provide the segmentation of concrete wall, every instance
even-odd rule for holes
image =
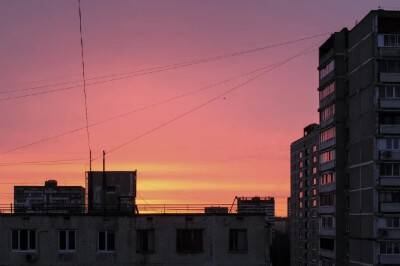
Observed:
[[[264,216],[253,215],[154,215],[120,216],[80,215],[71,216],[51,215],[32,215],[28,216],[16,215],[0,215],[0,265],[22,265],[29,264],[26,260],[27,252],[16,252],[11,250],[11,231],[17,229],[36,229],[37,240],[36,251],[31,253],[36,260],[28,265],[239,265],[265,265],[269,259],[269,243],[265,240],[267,239]],[[203,229],[203,252],[177,252],[177,229]],[[153,229],[155,233],[155,252],[147,254],[137,253],[136,241],[138,229]],[[103,229],[115,230],[115,253],[99,253],[97,247],[98,231]],[[239,252],[229,251],[229,229],[246,229],[248,250]],[[76,230],[76,252],[58,252],[58,231],[66,229]]]

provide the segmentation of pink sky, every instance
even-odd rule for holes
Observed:
[[[289,62],[245,86],[150,134],[108,154],[106,158],[106,170],[138,170],[138,191],[148,203],[231,203],[235,196],[274,196],[276,200],[276,215],[286,216],[286,198],[290,195],[289,148],[291,142],[301,137],[303,127],[318,120],[317,69],[318,55],[315,49],[311,53]],[[288,41],[351,27],[372,9],[396,6],[397,1],[327,1],[314,0],[294,1],[90,1],[82,0],[82,17],[86,75],[88,79],[209,57]],[[1,99],[36,92],[71,86],[64,85],[23,92],[0,94],[0,163],[86,158],[86,163],[54,165],[22,165],[0,166],[0,203],[9,205],[13,200],[13,185],[25,183],[41,184],[48,179],[56,179],[62,184],[78,184],[84,186],[84,173],[88,168],[88,149],[86,131],[84,130],[9,153],[4,151],[86,125],[82,87],[55,93],[6,101]],[[0,0],[0,92],[78,80],[82,77],[78,8],[77,1],[12,1]],[[87,87],[87,104],[90,124],[173,97],[284,60],[313,45],[320,45],[330,34],[322,37],[217,61],[95,85]],[[90,128],[91,145],[94,156],[100,155],[103,149],[107,151],[184,113],[248,79],[245,77],[183,98]],[[101,159],[93,163],[94,170],[101,170]]]

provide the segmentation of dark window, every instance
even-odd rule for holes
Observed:
[[[325,194],[321,194],[320,197],[320,206],[333,206],[334,204],[334,194],[332,193],[329,193]]]
[[[101,230],[103,231],[99,231],[98,238],[98,251],[101,252],[114,252],[115,250],[115,231],[113,230]]]
[[[75,230],[60,230],[59,233],[59,251],[74,251],[76,250],[75,243]]]
[[[232,251],[246,251],[248,250],[247,243],[247,230],[245,229],[230,229],[229,234],[230,232],[229,239],[229,250]]]
[[[320,238],[320,248],[323,249],[330,250],[334,250],[334,239],[326,238]]]
[[[151,253],[155,252],[155,235],[154,230],[144,229],[146,230],[137,230],[137,252],[140,253]]]
[[[177,251],[180,252],[199,252],[203,251],[203,230],[201,229],[178,229],[177,232]]]
[[[11,244],[12,250],[26,251],[35,250],[36,250],[36,231],[34,230],[12,230],[12,235],[11,239],[12,243]]]

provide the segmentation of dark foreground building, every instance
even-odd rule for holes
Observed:
[[[263,215],[248,214],[244,215],[232,214],[159,214],[131,215],[119,213],[109,214],[97,214],[66,215],[54,214],[50,215],[38,214],[0,214],[0,265],[137,265],[212,265],[253,266],[270,265],[268,233],[270,229],[265,226],[265,219]]]
[[[320,156],[319,163],[319,265],[400,265],[400,259],[400,122],[400,11],[373,10],[351,30],[345,29],[335,33],[319,48],[319,108],[320,118],[319,141]],[[292,254],[292,265],[314,265],[314,261],[304,254]],[[299,214],[292,209],[291,219],[299,219]],[[292,186],[301,186],[292,182]]]

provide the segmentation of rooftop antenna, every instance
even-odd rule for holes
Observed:
[[[90,159],[89,164],[90,168],[89,169],[91,173],[92,169],[92,153],[90,149],[89,153],[89,157]]]

